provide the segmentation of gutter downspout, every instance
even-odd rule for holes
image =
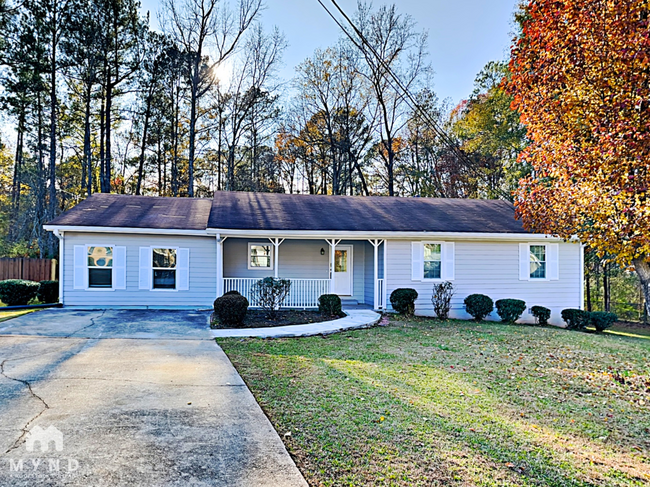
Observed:
[[[53,233],[59,240],[59,300],[62,306],[64,303],[64,259],[65,241],[64,232],[54,228]]]

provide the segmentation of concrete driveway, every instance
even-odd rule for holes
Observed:
[[[302,486],[307,485],[272,426],[223,352],[210,337],[206,313],[179,311],[74,311],[55,309],[42,311],[0,323],[0,485],[207,485],[242,486]]]

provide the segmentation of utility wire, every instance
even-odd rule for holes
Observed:
[[[350,40],[364,55],[368,61],[372,63],[366,47],[370,50],[372,55],[379,63],[389,77],[386,80],[392,88],[402,92],[406,99],[407,104],[413,111],[417,111],[424,119],[445,144],[450,149],[466,164],[468,169],[472,170],[476,174],[480,175],[474,167],[473,162],[461,148],[456,143],[420,105],[400,79],[386,63],[359,29],[345,12],[339,5],[336,0],[330,0],[354,31],[361,43],[353,36],[323,2],[322,0],[317,0],[318,2],[332,19]]]

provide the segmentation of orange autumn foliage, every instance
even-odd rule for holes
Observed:
[[[650,5],[647,0],[532,0],[522,7],[521,17],[522,33],[512,50],[510,91],[514,96],[513,108],[519,111],[531,143],[519,158],[533,166],[533,176],[523,180],[516,194],[517,211],[527,228],[568,238],[575,236],[601,253],[614,254],[623,265],[647,266],[650,253],[650,205],[648,199],[650,184],[650,25],[648,19]]]

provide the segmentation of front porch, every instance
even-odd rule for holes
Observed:
[[[282,308],[318,308],[318,297],[324,294],[338,294],[344,303],[355,305],[366,305],[376,310],[385,310],[386,296],[384,282],[384,241],[378,239],[360,240],[285,238],[233,237],[217,236],[217,296],[234,289],[247,297],[252,307],[260,306],[252,296],[251,289],[255,282],[264,277],[284,278],[291,281],[291,291],[283,303]]]

